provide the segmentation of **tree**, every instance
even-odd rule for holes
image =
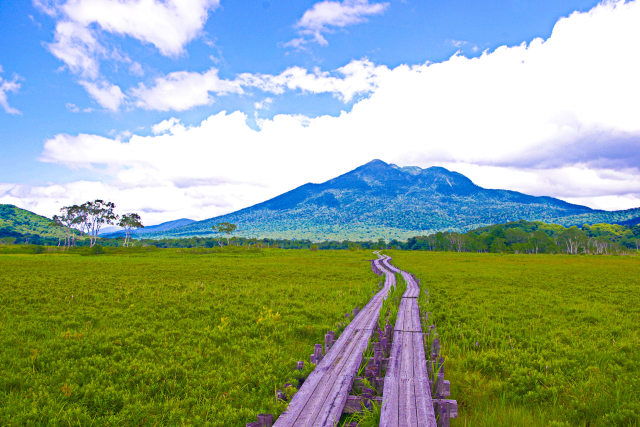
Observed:
[[[141,222],[141,217],[136,213],[123,214],[119,221],[118,225],[124,228],[125,232],[125,239],[122,246],[128,247],[130,241],[130,237],[132,229],[136,229],[144,227]]]
[[[83,221],[83,213],[81,207],[76,205],[62,207],[60,210],[62,215],[54,215],[53,220],[55,225],[64,229],[65,233],[65,247],[73,246],[75,243],[73,228],[79,226]]]
[[[115,204],[111,202],[106,202],[97,198],[94,202],[86,202],[79,207],[81,211],[81,216],[84,228],[89,236],[90,240],[90,247],[94,246],[97,240],[99,232],[103,224],[114,224],[118,217],[115,213]]]
[[[215,226],[211,227],[220,234],[227,234],[227,244],[229,244],[229,236],[237,229],[237,225],[227,222],[219,222],[221,223],[217,223]],[[222,246],[221,243],[220,246]]]
[[[531,237],[531,243],[537,255],[540,251],[544,253],[549,251],[554,244],[552,239],[542,230],[536,230]]]
[[[584,246],[587,240],[586,234],[576,226],[571,227],[566,229],[560,234],[559,239],[560,243],[564,244],[566,248],[566,252],[569,254],[578,254],[580,248]]]

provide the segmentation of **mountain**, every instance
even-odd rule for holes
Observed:
[[[165,233],[177,228],[189,225],[197,221],[190,219],[183,218],[176,220],[170,221],[159,224],[138,229],[132,232],[132,237],[148,237],[145,235],[152,234]],[[124,230],[118,227],[109,227],[101,232],[99,236],[107,238],[123,237],[125,234]]]
[[[21,237],[31,235],[36,235],[44,237],[59,237],[63,235],[62,229],[54,226],[51,219],[41,216],[27,210],[22,209],[10,204],[0,204],[0,237]]]
[[[309,183],[269,200],[229,214],[196,222],[167,231],[152,232],[144,236],[150,238],[203,236],[212,235],[212,226],[219,222],[230,222],[238,225],[237,236],[254,237],[293,238],[319,240],[365,239],[370,240],[399,238],[404,239],[412,236],[440,231],[466,231],[477,227],[525,219],[571,225],[606,222],[640,222],[640,209],[621,211],[603,211],[569,203],[550,197],[536,197],[513,191],[485,189],[476,185],[464,175],[439,167],[401,167],[378,160],[374,160],[347,173],[320,184]]]

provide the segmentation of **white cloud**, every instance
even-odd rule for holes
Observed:
[[[80,84],[86,89],[89,94],[98,104],[107,109],[113,111],[117,111],[126,97],[118,86],[105,81],[96,82],[80,81]]]
[[[208,105],[214,102],[214,95],[219,96],[232,93],[244,94],[243,88],[255,88],[275,94],[281,94],[288,90],[299,90],[309,94],[331,93],[346,103],[350,101],[357,95],[373,92],[383,74],[389,71],[386,66],[377,66],[367,59],[353,61],[331,73],[316,69],[312,72],[300,67],[291,67],[277,75],[242,73],[233,80],[221,79],[216,68],[211,68],[203,73],[183,71],[175,72],[156,78],[150,87],[140,84],[128,92],[137,107],[150,110],[171,111],[183,111],[199,106]]]
[[[152,126],[152,132],[156,135],[165,133],[170,131],[175,128],[176,130],[179,126],[180,129],[185,129],[181,124],[179,119],[175,118],[171,118],[162,121]]]
[[[537,195],[549,195],[597,207],[613,209],[637,206],[640,199],[640,94],[640,57],[632,53],[640,51],[640,2],[609,2],[584,13],[576,13],[558,22],[549,38],[513,47],[502,47],[472,59],[457,55],[441,63],[399,67],[378,72],[371,96],[356,102],[351,110],[335,116],[280,115],[258,121],[258,130],[251,129],[243,112],[221,112],[196,125],[187,127],[175,120],[157,125],[158,135],[136,136],[121,141],[94,135],[59,135],[45,142],[43,160],[77,168],[99,168],[106,170],[115,195],[159,211],[156,217],[168,220],[179,216],[204,217],[224,213],[267,199],[306,182],[320,182],[375,158],[404,165],[441,165],[466,174],[482,186],[518,190]],[[286,77],[275,88],[288,86]],[[25,196],[27,200],[37,201],[39,196]],[[83,199],[94,197],[92,193],[83,195]]]
[[[98,41],[91,30],[76,23],[71,21],[62,21],[57,23],[54,38],[54,42],[48,45],[49,49],[53,55],[66,64],[70,71],[81,76],[94,79],[98,77],[99,73],[99,64],[98,57],[105,55],[105,49]]]
[[[266,98],[260,101],[255,102],[254,105],[255,110],[268,110],[270,106],[273,102],[273,99],[270,97],[266,97]]]
[[[10,106],[8,102],[7,94],[16,92],[20,89],[21,85],[18,81],[19,77],[15,74],[12,80],[5,80],[0,75],[0,106],[4,109],[6,113],[11,114],[20,114],[20,111]],[[3,73],[3,69],[0,65],[0,73]]]
[[[107,89],[101,81],[100,64],[102,60],[108,59],[129,64],[129,70],[132,75],[141,76],[144,72],[142,65],[132,60],[115,46],[111,46],[106,42],[105,34],[111,34],[131,37],[143,43],[153,45],[162,55],[174,57],[184,52],[184,46],[200,34],[210,11],[218,7],[220,0],[76,0],[56,1],[34,0],[34,5],[57,21],[54,33],[54,41],[48,45],[50,52],[65,64],[71,72],[81,77],[81,83],[93,98],[107,108],[116,110],[122,97],[116,91],[117,86],[112,85]]]
[[[294,39],[287,43],[287,46],[299,48],[309,41],[307,37],[321,45],[327,45],[328,43],[323,34],[329,32],[336,27],[340,28],[359,23],[364,22],[367,16],[382,14],[389,5],[389,3],[369,3],[369,0],[349,0],[337,1],[325,0],[314,4],[312,8],[307,10],[296,24],[299,33],[302,37]]]
[[[208,12],[216,8],[219,4],[219,0],[169,0],[165,1],[145,0],[114,1],[110,0],[69,0],[59,8],[69,19],[85,27],[95,24],[104,31],[114,34],[129,36],[143,42],[154,45],[163,55],[174,56],[182,53],[184,46],[198,35],[207,19]]]
[[[173,110],[182,111],[198,106],[211,104],[214,100],[211,94],[243,93],[242,89],[239,83],[218,78],[218,69],[212,68],[203,73],[180,71],[156,78],[153,86],[148,88],[143,83],[130,91],[132,97],[136,99],[136,105],[141,108],[165,111]]]
[[[280,94],[287,90],[301,90],[305,92],[314,94],[325,93],[332,93],[345,102],[351,101],[355,95],[372,92],[376,87],[383,74],[389,71],[386,66],[377,66],[367,59],[352,61],[345,66],[338,69],[337,73],[340,77],[333,76],[329,73],[316,69],[311,73],[306,69],[299,67],[290,67],[278,75],[252,74],[240,74],[237,80],[245,86],[255,87],[265,91]]]
[[[476,52],[480,49],[478,46],[470,43],[468,42],[469,41],[452,39],[447,41],[454,47],[459,48],[457,49],[462,49],[466,47],[470,49],[471,51]]]

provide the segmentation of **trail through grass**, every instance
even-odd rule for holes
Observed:
[[[398,267],[416,274],[430,293],[429,310],[441,339],[442,353],[446,359],[446,376],[451,382],[451,395],[459,404],[459,418],[452,421],[452,425],[478,426],[619,425],[638,425],[640,416],[640,257],[472,254],[389,251]]]

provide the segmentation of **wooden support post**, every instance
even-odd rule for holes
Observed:
[[[328,331],[326,335],[325,336],[325,354],[328,352],[335,342],[335,332],[333,331]]]
[[[381,342],[376,342],[374,345],[374,362],[377,368],[377,374],[379,374],[381,369],[382,361],[384,354],[383,346]]]
[[[437,408],[436,413],[437,419],[437,423],[438,427],[449,427],[450,423],[449,409],[447,404],[439,404],[435,407]]]
[[[450,385],[449,381],[444,381],[444,372],[439,372],[437,376],[436,383],[435,397],[439,399],[444,398],[449,396],[450,392]]]
[[[372,400],[374,396],[374,390],[370,388],[365,387],[363,390],[362,394],[364,406],[370,409],[371,409],[372,405]]]
[[[260,422],[262,427],[272,427],[273,423],[273,415],[271,414],[258,414],[257,416],[258,422]]]
[[[332,343],[331,335],[328,333],[326,334],[325,335],[325,339],[324,352],[326,355],[329,351],[331,347]]]
[[[453,400],[443,399],[433,399],[434,408],[434,412],[438,418],[437,423],[439,427],[448,427],[450,418],[456,418],[458,414],[457,413],[457,401]]]
[[[386,337],[390,340],[391,340],[393,332],[393,326],[387,323],[385,326],[385,330],[384,333]]]
[[[315,356],[316,364],[321,362],[319,361],[321,361],[323,357],[322,348],[322,344],[315,344],[314,354]]]
[[[436,361],[438,357],[440,349],[440,346],[439,339],[436,337],[433,341],[431,348],[431,360]]]
[[[362,405],[364,402],[364,395],[358,395],[360,396],[348,395],[343,411],[344,414],[351,414],[363,411],[362,410]],[[378,404],[382,404],[382,397],[374,397],[369,400],[374,401],[378,403]]]

